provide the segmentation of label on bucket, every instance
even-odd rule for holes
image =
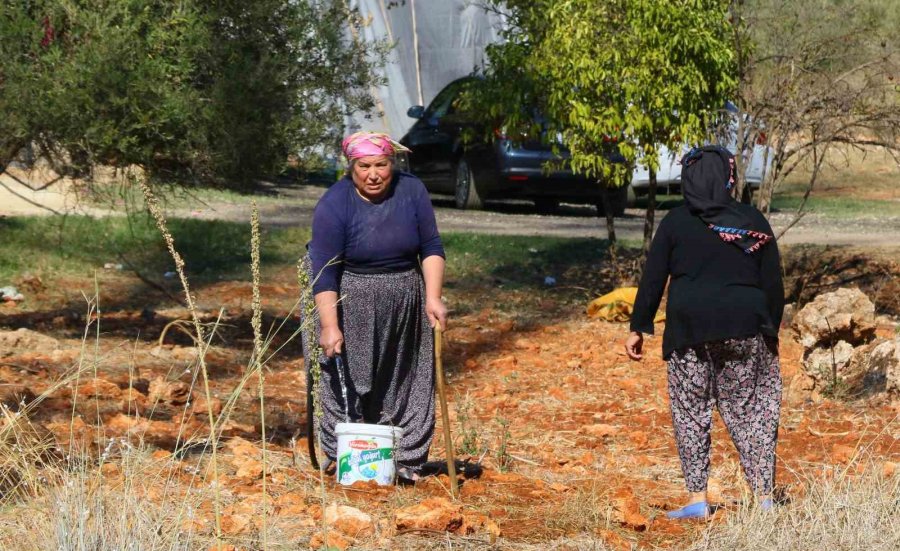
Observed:
[[[393,448],[378,448],[375,440],[362,440],[356,439],[349,442],[350,452],[339,455],[338,459],[337,476],[339,483],[346,485],[352,484],[357,481],[363,481],[376,480],[379,484],[386,485],[392,483],[394,474],[393,463]]]

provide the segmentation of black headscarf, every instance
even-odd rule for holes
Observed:
[[[705,146],[701,148],[694,148],[682,158],[682,192],[690,212],[702,220],[726,242],[733,244],[748,253],[754,253],[774,237],[754,229],[752,220],[738,205],[732,194],[735,170],[734,156],[727,150],[719,146]]]

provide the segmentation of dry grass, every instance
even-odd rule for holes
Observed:
[[[10,551],[32,551],[51,549],[79,551],[156,549],[179,550],[205,549],[215,544],[214,530],[200,522],[201,510],[208,514],[211,500],[216,497],[210,488],[198,483],[186,489],[174,483],[173,472],[184,467],[171,458],[157,459],[147,450],[124,445],[105,464],[98,466],[95,461],[58,462],[43,465],[35,479],[43,482],[34,491],[6,503],[0,516],[0,548]],[[722,522],[711,523],[700,539],[690,548],[694,551],[736,551],[766,549],[816,550],[823,549],[853,549],[892,550],[900,547],[900,477],[884,477],[874,465],[860,473],[827,471],[812,475],[795,492],[798,497],[769,513],[750,506],[719,513]],[[558,550],[606,550],[612,547],[596,533],[610,528],[610,506],[604,488],[588,485],[569,495],[548,524],[550,531],[560,522],[568,535],[534,544],[501,540],[493,546],[480,538],[424,533],[402,534],[391,539],[390,549],[428,550],[449,549],[497,549],[513,551]],[[296,549],[307,543],[307,537],[298,538],[273,522],[263,546],[260,532],[254,531],[241,538],[228,538],[229,543],[244,549]],[[395,493],[391,509],[411,504],[411,491]],[[227,511],[238,501],[235,496],[220,496],[222,509]],[[301,482],[303,493],[315,494],[315,481]],[[342,503],[347,501],[336,495],[331,498]],[[385,549],[377,544],[364,549]]]
[[[239,395],[253,377],[257,377],[261,416],[265,410],[263,390],[265,364],[277,352],[270,349],[274,335],[285,326],[274,327],[264,340],[261,327],[258,213],[253,205],[251,253],[252,262],[254,355],[220,414],[214,415],[205,360],[218,324],[210,328],[200,322],[184,268],[161,208],[149,188],[141,186],[150,210],[170,252],[183,287],[185,300],[192,316],[192,338],[197,349],[193,381],[202,380],[202,394],[206,397],[209,434],[199,439],[209,442],[188,466],[173,455],[153,455],[149,448],[134,445],[127,439],[105,439],[98,409],[95,436],[70,440],[64,455],[49,434],[30,424],[28,407],[13,411],[3,405],[0,432],[0,550],[52,549],[67,550],[183,549],[222,548],[226,538],[248,549],[297,548],[297,533],[288,534],[280,526],[268,526],[267,515],[271,508],[266,491],[266,474],[276,468],[266,452],[265,437],[262,449],[263,486],[261,500],[252,516],[263,519],[249,530],[241,530],[241,537],[223,538],[222,517],[236,500],[220,482],[219,440]],[[96,357],[100,335],[100,319],[95,297],[88,300],[90,312],[82,341],[82,352],[71,374],[50,388],[28,406],[33,409],[62,386],[72,384],[76,390],[92,371],[96,380]],[[178,435],[183,442],[192,442],[191,435]],[[77,416],[73,401],[71,429]],[[89,343],[94,328],[98,342]]]
[[[5,412],[4,429],[0,453],[6,480],[19,480],[18,491],[5,491],[0,516],[0,549],[15,551],[54,549],[76,551],[158,549],[207,549],[217,541],[211,519],[213,502],[219,499],[218,508],[228,514],[243,498],[227,492],[217,493],[202,480],[208,457],[186,464],[170,456],[160,458],[123,440],[111,440],[104,450],[105,460],[100,460],[86,447],[65,457],[52,454],[47,441],[28,422],[27,411]],[[806,477],[803,484],[792,491],[795,499],[769,514],[752,507],[720,512],[721,522],[711,524],[692,548],[698,551],[733,551],[763,549],[897,549],[900,542],[900,476],[884,477],[875,463],[859,470],[854,464],[841,471],[826,468]],[[502,539],[492,547],[481,538],[434,534],[404,534],[390,539],[390,549],[494,549],[530,551],[540,549],[605,551],[611,547],[598,533],[612,528],[609,488],[587,482],[565,495],[548,516],[545,535],[535,534],[536,540],[558,532],[566,535],[533,544]],[[255,527],[241,537],[224,538],[224,542],[245,549],[296,549],[306,545],[316,527],[308,527],[301,536],[273,520],[266,530],[264,545],[259,518],[268,509],[264,501],[256,501],[252,510]],[[382,515],[416,502],[421,496],[409,489],[392,493]],[[294,481],[289,489],[308,496],[316,495],[319,483],[314,476]],[[328,501],[347,502],[346,495],[329,491]],[[195,464],[193,482],[185,483],[185,470]],[[376,544],[364,549],[386,549]]]
[[[815,550],[830,549],[900,550],[900,476],[884,477],[877,465],[868,465],[862,474],[852,474],[846,470],[835,473],[831,471],[809,477],[801,489],[802,496],[769,512],[755,507],[746,507],[728,516],[724,523],[712,526],[691,549],[695,551],[736,551],[766,549]]]
[[[103,476],[93,462],[85,461],[68,467],[65,462],[50,468],[54,475],[47,478],[58,482],[44,485],[32,499],[8,505],[2,516],[0,528],[0,548],[11,551],[24,551],[54,549],[70,551],[159,549],[182,550],[196,549],[208,545],[210,538],[181,528],[199,508],[201,493],[175,494],[156,496],[152,490],[159,469],[146,451],[132,449],[123,454],[117,461],[105,464],[104,471],[118,470],[123,474],[116,480]]]
[[[132,447],[123,440],[107,461],[101,462],[85,453],[42,466],[35,491],[16,499],[4,500],[0,515],[0,549],[7,551],[35,551],[49,549],[64,551],[182,550],[215,549],[218,542],[222,549],[296,549],[305,546],[315,529],[292,530],[299,518],[271,520],[264,526],[259,519],[272,505],[227,491],[218,491],[203,482],[203,472],[209,468],[209,457],[187,464],[171,456],[160,457],[147,448]],[[216,535],[213,506],[216,500],[226,522],[232,524],[248,521],[248,529],[225,537]],[[302,480],[292,486],[292,490],[307,494],[314,491],[312,484]]]
[[[36,497],[49,481],[42,467],[45,462],[52,459],[54,448],[52,437],[44,433],[32,424],[25,413],[15,412],[3,405],[0,409],[2,416],[0,432],[0,502],[12,499],[27,499]]]
[[[900,163],[882,148],[859,149],[847,147],[832,147],[828,152],[813,196],[839,196],[877,200],[900,200]],[[784,194],[801,193],[807,185],[811,168],[811,160],[786,178],[783,188],[777,191]]]

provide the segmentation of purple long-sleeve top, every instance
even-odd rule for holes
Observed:
[[[434,255],[446,257],[427,190],[419,179],[405,172],[397,172],[394,177],[387,195],[380,203],[372,203],[359,196],[351,179],[347,176],[331,186],[320,199],[314,211],[312,226],[312,238],[308,246],[314,278],[313,292],[338,291],[340,277],[344,270],[359,273],[381,273],[400,272],[415,268],[421,260]]]

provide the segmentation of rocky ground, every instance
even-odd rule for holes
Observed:
[[[327,479],[322,487],[306,456],[305,383],[298,342],[288,338],[298,323],[290,313],[296,291],[289,271],[263,288],[264,328],[288,320],[270,341],[278,353],[267,362],[262,404],[258,396],[256,375],[246,378],[252,344],[249,327],[250,285],[225,281],[200,293],[201,322],[220,326],[206,357],[212,399],[206,399],[187,325],[190,313],[182,308],[77,312],[66,307],[21,313],[6,305],[0,337],[0,396],[8,411],[25,410],[39,433],[51,438],[60,454],[70,457],[78,450],[99,469],[107,487],[137,487],[148,502],[184,504],[196,494],[196,508],[179,520],[181,528],[209,538],[215,531],[215,503],[219,502],[223,538],[236,548],[258,548],[261,522],[263,475],[271,500],[266,508],[269,539],[290,548],[328,543],[338,548],[442,548],[447,541],[460,548],[571,549],[685,548],[709,529],[705,523],[682,524],[666,520],[664,512],[681,505],[683,484],[673,442],[658,337],[648,338],[646,360],[630,363],[621,349],[627,325],[586,319],[579,311],[555,302],[552,293],[526,299],[515,291],[485,290],[472,300],[482,305],[454,319],[445,336],[452,427],[459,457],[468,463],[459,501],[450,500],[447,476],[429,477],[412,488],[342,487]],[[801,498],[806,480],[850,470],[892,477],[900,460],[900,403],[883,392],[837,400],[811,387],[803,368],[804,348],[787,327],[782,332],[781,351],[786,390],[779,445],[778,495],[785,500]],[[711,522],[720,524],[737,512],[747,497],[736,455],[719,418],[715,418],[711,499],[721,506]],[[217,459],[220,495],[209,497],[211,450],[204,448],[210,410],[220,421],[222,440]],[[134,449],[146,450],[139,485],[123,459]],[[883,316],[871,329],[880,338],[895,338],[895,324]],[[269,444],[265,460],[260,446],[262,410]],[[101,306],[119,291],[109,282],[99,300]],[[446,457],[441,438],[434,439],[433,458]],[[333,529],[322,536],[322,519]]]

